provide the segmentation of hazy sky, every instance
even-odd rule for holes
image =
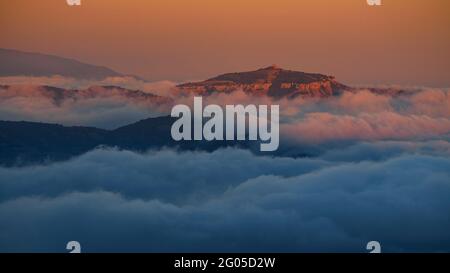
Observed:
[[[82,7],[69,7],[64,0],[0,0],[0,47],[53,54],[77,59],[86,62],[108,66],[120,72],[136,74],[151,80],[172,80],[181,81],[207,78],[225,72],[250,70],[276,63],[284,68],[311,72],[317,72],[334,75],[343,83],[362,83],[443,86],[450,86],[450,0],[383,0],[382,7],[371,7],[363,0],[82,0]]]

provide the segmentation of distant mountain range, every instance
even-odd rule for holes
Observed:
[[[59,75],[79,79],[100,80],[109,77],[123,76],[123,75],[109,68],[83,63],[75,60],[49,55],[37,53],[30,53],[16,50],[6,49],[0,49],[0,76],[50,76]]]
[[[81,100],[85,99],[117,97],[122,99],[141,104],[143,103],[152,105],[173,104],[173,99],[156,95],[138,90],[132,90],[115,86],[94,86],[84,89],[67,89],[48,86],[36,85],[0,85],[0,100],[14,97],[31,98],[29,99],[38,98],[45,98],[51,101],[56,105],[60,105],[66,100]]]
[[[178,91],[182,94],[209,95],[216,93],[229,93],[240,90],[255,96],[267,96],[277,99],[281,98],[312,97],[316,98],[341,95],[343,91],[355,92],[360,89],[351,87],[337,81],[334,77],[316,73],[310,73],[287,70],[273,65],[253,71],[228,73],[204,81],[184,83],[177,86]],[[74,60],[55,56],[37,53],[31,53],[8,49],[0,49],[0,76],[52,76],[57,75],[87,80],[101,80],[109,77],[126,76],[108,68],[87,64]],[[388,88],[364,88],[377,94],[388,95],[395,95],[404,94],[403,90]],[[137,79],[139,77],[131,76]]]

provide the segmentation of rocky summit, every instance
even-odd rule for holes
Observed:
[[[239,90],[256,95],[265,95],[276,98],[313,97],[327,97],[337,95],[346,90],[350,90],[351,88],[336,81],[334,77],[321,74],[300,72],[296,71],[282,69],[274,65],[254,71],[233,73],[224,74],[201,82],[194,82],[182,84],[177,86],[181,91],[191,93],[198,95],[209,95],[218,92],[224,92],[229,93]]]

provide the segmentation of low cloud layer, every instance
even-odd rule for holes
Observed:
[[[204,98],[204,104],[217,104],[221,105],[232,104],[279,104],[281,113],[281,134],[284,141],[299,144],[318,144],[336,141],[430,139],[450,133],[450,91],[446,89],[437,89],[417,88],[402,96],[392,96],[378,95],[364,89],[353,92],[346,92],[341,96],[322,99],[312,98],[303,98],[274,100],[264,96],[251,96],[241,91],[225,94],[214,94]],[[54,99],[41,95],[38,85],[15,85],[7,92],[0,88],[0,120],[20,120],[59,123],[65,125],[76,125],[93,126],[110,129],[131,123],[145,118],[170,114],[172,104],[183,104],[192,105],[193,97],[178,94],[174,83],[166,82],[148,83],[129,77],[108,78],[100,82],[85,82],[56,76],[49,78],[30,78],[13,77],[0,79],[1,83],[19,84],[28,81],[34,84],[46,83],[65,88],[87,88],[93,85],[112,85],[159,95],[174,102],[163,104],[147,103],[139,99],[133,99],[121,96],[119,91],[97,97],[86,97],[82,99],[67,99],[55,104]],[[13,97],[11,89],[15,92]]]
[[[29,121],[62,124],[68,126],[89,126],[107,129],[112,129],[132,123],[142,119],[159,116],[167,114],[173,103],[173,101],[169,98],[155,96],[152,94],[133,90],[123,89],[116,87],[109,87],[95,86],[84,89],[73,90],[69,89],[60,89],[56,90],[50,87],[35,85],[14,85],[6,87],[0,87],[0,120],[17,121]]]
[[[450,251],[450,176],[449,143],[445,141],[415,142],[388,142],[360,143],[344,149],[334,149],[317,159],[259,157],[242,150],[228,149],[209,153],[161,151],[138,155],[127,151],[96,150],[71,161],[44,166],[8,169],[0,168],[0,217],[5,220],[0,223],[0,251],[47,251],[64,252],[65,242],[72,240],[80,241],[84,251],[156,251],[160,252],[185,251],[254,251],[258,252],[337,251],[365,252],[365,244],[372,240],[381,241],[383,251]],[[373,151],[379,149],[384,156],[373,158]]]
[[[128,76],[116,77],[108,77],[102,80],[83,80],[55,75],[50,77],[41,77],[19,76],[0,77],[0,84],[5,85],[41,85],[50,86],[67,89],[86,89],[92,86],[115,86],[135,90],[141,90],[141,91],[158,95],[167,95],[176,86],[176,82],[167,81],[149,82]]]

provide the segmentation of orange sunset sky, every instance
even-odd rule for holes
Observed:
[[[82,0],[81,7],[69,7],[64,0],[0,0],[0,47],[52,54],[71,58],[90,63],[104,65],[123,73],[135,74],[150,80],[170,80],[179,81],[203,79],[225,72],[251,70],[276,63],[283,68],[334,75],[342,82],[352,84],[387,84],[420,85],[450,87],[450,0],[383,0],[382,7],[369,7],[364,0],[140,0]]]

